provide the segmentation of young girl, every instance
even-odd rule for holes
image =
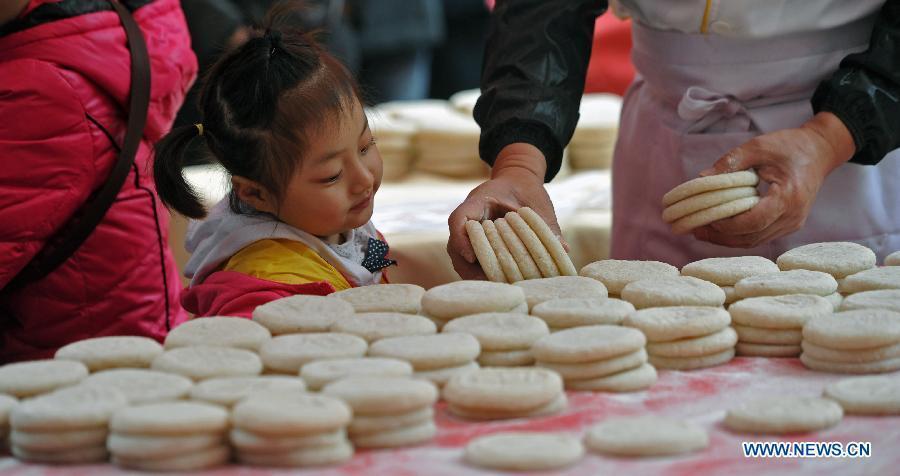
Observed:
[[[190,224],[186,246],[192,255],[184,273],[192,282],[181,298],[185,309],[199,316],[222,315],[249,317],[256,306],[275,299],[296,294],[326,295],[340,289],[386,282],[384,268],[394,263],[386,258],[387,246],[371,222],[373,199],[382,179],[382,162],[363,109],[358,88],[347,70],[308,36],[284,30],[270,29],[222,58],[205,78],[200,101],[203,123],[174,130],[157,145],[155,172],[158,191],[164,203],[190,218],[203,218],[207,213],[182,176],[183,152],[193,138],[202,137],[215,158],[231,174],[232,190],[202,221]],[[275,13],[270,23],[278,23],[283,16]]]

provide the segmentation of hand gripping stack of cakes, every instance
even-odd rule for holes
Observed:
[[[563,387],[563,381],[557,373],[547,369],[531,367],[517,367],[513,368],[489,367],[458,374],[451,378],[443,390],[443,396],[452,414],[463,419],[472,420],[494,420],[533,417],[558,413],[566,408],[567,402]]]
[[[638,330],[625,327],[609,325],[596,325],[568,329],[557,332],[538,341],[532,348],[538,366],[554,371],[564,378],[566,388],[573,390],[618,392],[628,392],[642,390],[655,383],[657,375],[653,366],[647,363],[648,357],[644,347],[646,343],[645,336]]]
[[[531,279],[561,276],[577,276],[578,273],[560,241],[543,219],[532,209],[525,207],[513,212],[508,212],[503,219],[479,221],[470,220],[466,224],[466,230],[478,261],[489,281],[510,283]]]
[[[443,328],[442,333],[461,333],[473,335],[480,342],[481,352],[478,358],[478,363],[483,366],[500,367],[529,366],[535,362],[531,350],[532,345],[542,337],[549,335],[549,328],[543,320],[526,314],[508,313],[483,313],[454,319]]]
[[[409,446],[423,443],[433,438],[436,433],[436,427],[433,420],[433,404],[438,400],[438,392],[434,384],[423,380],[416,380],[404,377],[350,377],[327,384],[322,390],[322,394],[339,398],[346,402],[353,410],[353,419],[347,430],[354,445],[359,448],[387,448]]]
[[[694,179],[677,186],[663,196],[662,203],[665,208],[662,214],[663,220],[671,225],[674,234],[685,234],[698,227],[723,219],[737,215],[749,210],[759,202],[756,186],[760,179],[752,169],[738,172],[707,176]]]
[[[200,402],[174,401],[133,406],[118,410],[113,415],[109,425],[111,433],[107,442],[113,463],[126,468],[147,471],[189,471],[203,469],[225,464],[231,455],[226,436],[229,412],[221,406]]]
[[[286,391],[282,390],[254,394],[239,402],[234,408],[231,415],[230,441],[236,450],[238,461],[247,465],[277,467],[303,467],[336,464],[349,460],[354,452],[352,444],[347,440],[346,429],[351,420],[352,410],[342,400],[328,396],[310,394],[299,391]]]

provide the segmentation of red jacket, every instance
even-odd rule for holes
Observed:
[[[94,120],[100,124],[121,144],[125,132],[130,80],[130,57],[120,19],[107,3],[76,0],[32,0],[22,17],[0,29],[0,235],[0,288],[6,285],[56,231],[105,180],[118,154]],[[168,214],[156,196],[150,165],[152,144],[168,131],[188,89],[196,75],[197,65],[178,0],[123,0],[144,33],[150,55],[152,83],[148,121],[136,162],[117,199],[98,227],[70,259],[47,277],[20,290],[0,293],[0,362],[48,357],[64,344],[89,337],[109,335],[143,335],[162,340],[169,329],[187,318],[178,298],[181,288],[178,270],[168,247]]]
[[[326,296],[335,291],[334,285],[326,281],[298,284],[286,284],[258,278],[233,271],[218,271],[213,273],[201,283],[186,289],[182,296],[182,303],[184,307],[199,316],[231,316],[251,318],[256,307],[278,299],[295,295],[313,295]]]

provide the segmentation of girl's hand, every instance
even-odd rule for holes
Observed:
[[[846,126],[834,114],[820,113],[798,128],[782,130],[759,136],[734,149],[716,162],[712,168],[700,173],[704,176],[755,168],[761,180],[769,183],[769,188],[758,204],[745,213],[695,229],[693,233],[697,239],[730,247],[751,248],[797,231],[803,226],[823,182],[830,172],[850,159],[855,151],[855,144]]]
[[[508,212],[527,206],[535,210],[548,224],[557,236],[561,236],[552,203],[543,185],[546,171],[546,162],[542,153],[530,144],[518,143],[505,146],[498,155],[491,173],[491,178],[471,191],[464,202],[451,214],[448,220],[450,235],[447,250],[456,271],[463,279],[487,279],[476,261],[475,254],[465,230],[465,221],[501,218]]]

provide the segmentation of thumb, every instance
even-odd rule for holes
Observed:
[[[700,172],[700,176],[708,176],[736,172],[749,169],[752,165],[749,154],[745,153],[744,145],[731,150],[715,162],[711,168],[708,168]]]
[[[449,216],[448,221],[450,235],[448,243],[449,250],[456,252],[460,256],[468,263],[475,263],[476,259],[474,250],[469,240],[465,227],[466,222],[469,220],[481,221],[485,214],[485,204],[480,200],[474,200],[470,198],[465,201]]]

